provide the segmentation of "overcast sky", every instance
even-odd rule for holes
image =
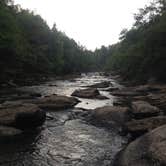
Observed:
[[[35,13],[40,14],[47,22],[50,27],[52,27],[53,23],[56,23],[58,29],[66,33],[70,37],[74,39],[75,41],[80,43],[87,48],[93,50],[97,47],[98,49],[102,45],[106,46],[117,42],[118,40],[119,34],[123,28],[130,28],[134,21],[133,14],[137,12],[137,9],[143,7],[152,0],[15,0],[15,4],[20,4],[23,8],[27,8],[31,10],[35,11]]]

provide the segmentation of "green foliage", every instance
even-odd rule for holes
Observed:
[[[135,15],[135,23],[133,27],[129,30],[123,30],[120,35],[121,41],[115,45],[110,47],[110,52],[109,56],[107,60],[106,68],[110,70],[116,70],[120,72],[126,79],[132,79],[145,81],[151,78],[154,78],[161,81],[166,81],[165,71],[166,71],[166,31],[166,0],[156,0],[148,6],[145,6],[145,8],[139,10],[139,13]]]
[[[0,3],[0,79],[2,82],[7,80],[14,79],[29,77],[34,77],[37,75],[60,74],[66,74],[80,72],[85,72],[93,70],[96,68],[95,61],[95,57],[93,53],[85,49],[77,44],[74,40],[69,38],[62,32],[58,31],[55,24],[51,30],[46,23],[39,15],[35,15],[34,13],[27,10],[23,10],[18,6],[14,6],[12,0],[2,0]]]

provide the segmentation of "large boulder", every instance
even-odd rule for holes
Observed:
[[[125,124],[130,118],[130,116],[129,109],[126,107],[121,107],[107,106],[103,106],[105,107],[101,107],[94,110],[92,116],[94,121],[105,124],[116,124],[121,126]]]
[[[46,117],[46,113],[37,106],[33,104],[23,104],[20,103],[16,104],[8,104],[1,105],[0,110],[0,125],[9,126],[13,126],[17,128],[23,129],[27,128],[31,128],[41,126],[44,122]]]
[[[93,84],[95,85],[91,85],[88,87],[95,88],[105,88],[109,87],[111,83],[109,82],[111,81],[102,81],[104,82]]]
[[[155,116],[157,117],[152,117],[139,120],[133,120],[129,122],[126,123],[126,128],[128,133],[129,132],[134,138],[144,134],[145,133],[154,129],[162,125],[166,124],[166,117],[164,116]]]
[[[164,125],[157,128],[155,129],[134,141],[129,144],[126,149],[121,152],[117,157],[117,161],[116,159],[115,164],[117,166],[165,166],[166,164],[166,125]]]
[[[104,100],[105,99],[109,99],[106,97],[101,95],[99,91],[97,89],[91,88],[87,88],[89,89],[83,89],[75,90],[72,94],[72,96],[74,96],[82,98],[99,99]]]
[[[50,95],[52,96],[47,96],[43,98],[41,98],[37,100],[31,101],[36,104],[41,108],[46,109],[50,109],[55,111],[61,109],[71,108],[73,107],[80,102],[79,100],[73,97],[62,96],[56,95]]]
[[[143,101],[134,101],[136,102],[132,102],[132,112],[134,116],[136,119],[148,117],[156,115],[158,115],[161,111],[160,109],[154,106],[153,106],[147,102]]]

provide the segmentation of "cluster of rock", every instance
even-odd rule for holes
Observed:
[[[0,100],[0,139],[2,138],[6,139],[7,138],[11,138],[19,136],[27,129],[36,128],[40,126],[45,122],[46,116],[46,112],[49,111],[57,111],[63,109],[71,108],[75,106],[76,104],[80,102],[77,98],[64,96],[54,95],[42,97],[41,94],[29,92],[21,91],[14,88],[8,91],[4,90],[1,90],[0,95],[1,95]],[[98,99],[109,99],[106,97],[101,95],[97,88],[105,88],[109,86],[111,82],[101,82],[103,83],[98,83],[87,88],[88,89],[81,90],[77,90],[71,95],[74,96],[83,98]],[[55,85],[50,85],[53,86]]]
[[[56,111],[60,109],[70,108],[77,104],[79,100],[73,97],[61,96],[55,95],[51,95],[51,96],[32,98],[32,96],[30,100],[30,97],[24,98],[21,100],[16,100],[2,103],[0,106],[0,139],[6,140],[20,136],[25,130],[39,127],[40,126],[45,122],[46,116],[46,111],[50,110],[52,111]]]
[[[166,104],[166,96],[165,98],[166,90],[166,86],[162,85],[145,85],[143,86],[133,87],[129,87],[121,90],[119,89],[112,90],[110,93],[113,95],[117,96],[120,100],[114,103],[117,107],[121,106],[130,108],[129,114],[129,119],[123,123],[123,129],[132,136],[132,141],[124,150],[119,153],[115,162],[115,166],[128,166],[132,165],[137,166],[157,166],[166,165],[166,118],[165,114]]]
[[[166,118],[165,114],[166,106],[166,96],[165,98],[166,90],[166,86],[162,85],[142,85],[144,86],[133,87],[129,87],[121,89],[112,87],[107,89],[111,94],[117,97],[117,101],[114,102],[114,106],[107,106],[91,110],[92,114],[92,120],[98,124],[100,123],[109,127],[120,127],[121,131],[126,134],[130,134],[131,137],[130,142],[117,156],[115,162],[115,166],[157,166],[166,165]]]

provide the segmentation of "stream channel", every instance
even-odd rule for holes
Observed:
[[[19,141],[13,141],[6,143],[0,144],[0,165],[7,166],[112,166],[113,161],[116,155],[124,146],[127,141],[126,137],[122,136],[114,129],[107,128],[100,126],[92,124],[79,114],[83,109],[93,109],[107,105],[112,105],[115,98],[105,91],[99,89],[101,94],[110,98],[106,100],[84,99],[78,98],[82,101],[72,109],[65,110],[53,112],[48,112],[47,115],[54,118],[46,120],[45,124],[41,128],[36,131],[32,131],[27,134]],[[110,81],[114,87],[120,86],[117,82],[109,77],[102,76],[98,73],[90,73],[88,74],[83,74],[79,77],[73,79],[63,80],[53,80],[40,85],[33,86],[21,87],[21,89],[34,92],[41,93],[44,97],[45,95],[58,94],[63,95],[70,96],[73,91],[77,89],[82,89],[89,85],[104,81]],[[75,116],[78,114],[80,116]]]

